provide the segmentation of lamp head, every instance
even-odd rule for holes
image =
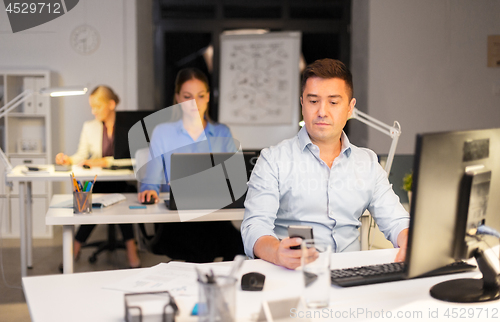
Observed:
[[[82,95],[86,94],[86,93],[88,89],[86,87],[80,86],[74,86],[70,87],[66,87],[48,88],[44,88],[40,90],[40,94],[43,95],[47,95],[53,97],[69,96]]]

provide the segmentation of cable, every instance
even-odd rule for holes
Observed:
[[[478,226],[476,234],[487,235],[496,236],[494,237],[500,238],[500,233],[494,229],[485,225]]]
[[[9,285],[5,277],[3,261],[3,239],[2,230],[3,216],[3,212],[1,217],[0,215],[0,268],[2,276],[3,281],[5,285],[7,288],[18,289],[22,290],[22,287],[13,285]],[[4,209],[5,198],[3,198],[3,203],[0,204],[0,209]]]
[[[469,231],[469,235],[473,235],[477,237],[478,239],[477,235],[490,235],[500,239],[500,233],[496,230],[488,226],[484,225],[480,225],[477,229]],[[482,238],[481,237],[481,241],[483,241],[491,250],[491,245],[489,245],[487,241]],[[499,266],[500,264],[500,255],[499,257]]]
[[[487,246],[491,251],[492,247],[486,240],[482,239],[481,239]],[[500,272],[497,269],[497,274],[498,276]],[[499,233],[495,231],[497,230],[492,229],[492,230],[498,234]],[[500,255],[499,257],[499,268],[500,266]],[[480,227],[482,227],[481,225]],[[487,227],[486,225],[485,227]]]
[[[372,236],[372,225],[374,226],[373,218],[370,213],[368,233],[368,250],[371,250],[372,248],[373,241]]]

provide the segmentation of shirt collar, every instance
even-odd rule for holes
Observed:
[[[207,121],[207,125],[205,129],[204,130],[206,134],[206,135],[211,136],[213,137],[215,134],[215,128],[213,124]],[[187,133],[187,132],[183,126],[183,124],[182,119],[176,122],[175,123],[175,128],[176,128],[178,132],[183,133]]]
[[[344,131],[342,131],[341,138],[342,147],[341,148],[341,154],[345,154],[347,158],[348,157],[349,157],[352,151],[350,142],[347,136]]]
[[[301,151],[305,151],[304,150],[309,144],[313,144],[312,143],[308,134],[305,126],[303,126],[300,130],[297,135],[298,136],[299,146]]]
[[[184,128],[183,126],[182,119],[179,120],[174,123],[174,125],[176,129],[179,133],[187,133],[187,132]]]
[[[308,134],[305,126],[303,126],[299,132],[297,136],[298,136],[299,146],[302,152],[309,144],[314,144],[312,143]],[[351,145],[349,140],[347,136],[344,131],[342,131],[341,138],[341,144],[342,142],[341,150],[341,154],[345,154],[347,158],[348,157],[349,157],[351,153]]]
[[[212,138],[215,134],[215,129],[213,124],[208,121],[207,122],[207,126],[206,124],[205,132],[206,134],[212,136]]]

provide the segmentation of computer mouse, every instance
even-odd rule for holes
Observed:
[[[85,164],[83,166],[84,169],[90,169],[91,167],[89,165]]]
[[[146,196],[144,202],[142,202],[142,204],[151,205],[149,204],[154,204],[156,199],[154,196],[150,196],[150,197],[149,201],[146,201]]]
[[[250,272],[248,273],[243,275],[241,281],[241,289],[247,291],[260,291],[263,289],[265,280],[265,275],[262,274],[257,272]]]

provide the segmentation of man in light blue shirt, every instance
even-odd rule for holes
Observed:
[[[287,238],[288,225],[301,225],[312,226],[314,238],[331,244],[334,252],[359,250],[359,238],[360,217],[367,208],[387,238],[396,247],[401,247],[395,260],[404,261],[409,223],[409,215],[402,206],[388,181],[386,173],[379,164],[375,153],[368,149],[356,147],[350,143],[343,129],[354,108],[356,101],[353,97],[352,76],[347,67],[338,60],[322,59],[308,66],[303,73],[301,103],[305,125],[295,137],[263,150],[250,178],[245,206],[245,214],[241,229],[246,254],[252,258],[258,257],[281,266],[293,269],[300,266],[301,251],[290,247],[300,245],[300,238]]]

